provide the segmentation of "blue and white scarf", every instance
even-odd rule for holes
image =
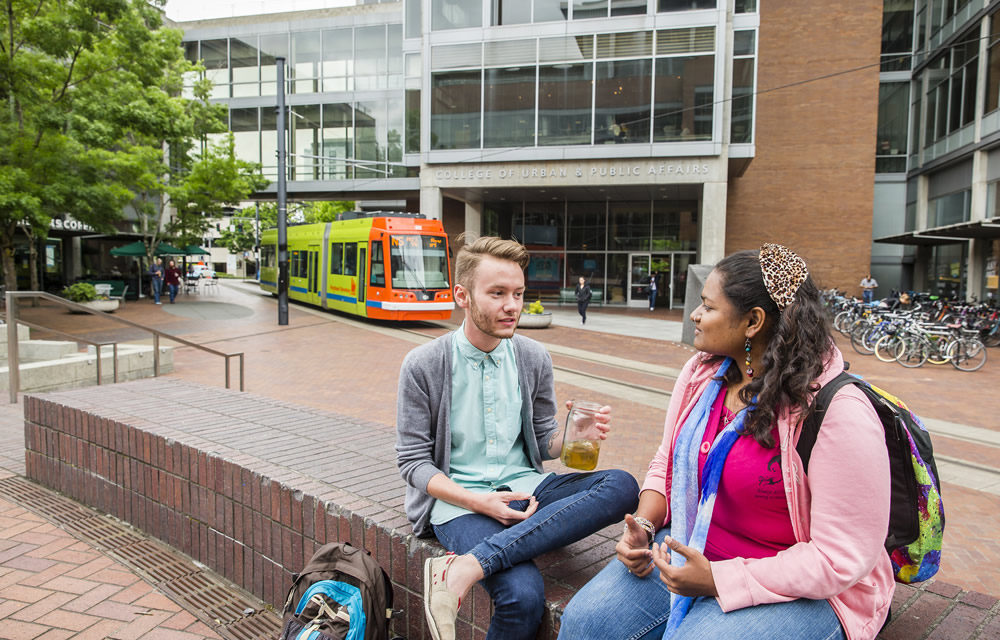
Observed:
[[[742,433],[742,426],[750,407],[744,408],[734,418],[716,437],[703,468],[700,499],[697,478],[700,449],[711,412],[723,384],[722,378],[734,360],[726,358],[682,426],[674,447],[670,501],[671,524],[669,533],[672,538],[703,553],[711,520],[720,478],[727,457],[733,445]],[[671,593],[670,615],[662,640],[670,640],[690,609],[693,598]],[[671,566],[683,566],[686,558],[671,550]]]

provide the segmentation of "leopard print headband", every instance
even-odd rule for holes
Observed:
[[[764,282],[769,295],[776,304],[782,311],[794,302],[796,292],[808,276],[808,270],[804,260],[786,247],[776,244],[766,243],[759,249],[759,259]]]

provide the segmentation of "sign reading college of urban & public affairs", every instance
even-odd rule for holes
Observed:
[[[618,160],[555,161],[551,162],[444,165],[426,167],[422,173],[431,177],[432,186],[541,186],[592,185],[596,182],[608,184],[671,183],[698,183],[710,180],[711,163],[700,159],[669,160],[624,159]]]

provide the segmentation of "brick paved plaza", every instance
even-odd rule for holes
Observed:
[[[147,299],[128,303],[119,316],[228,352],[246,351],[246,390],[254,394],[332,412],[391,427],[395,420],[395,390],[399,364],[410,348],[447,329],[415,324],[402,334],[394,325],[365,322],[291,305],[288,327],[277,327],[275,300],[255,294],[252,286],[227,281],[216,296],[180,296],[178,305],[154,307]],[[638,337],[595,332],[557,321],[556,327],[527,334],[548,344],[553,354],[559,399],[585,398],[609,402],[614,408],[613,435],[602,449],[601,467],[623,467],[639,478],[660,439],[671,374],[693,354],[689,347],[646,336]],[[66,587],[87,574],[80,565],[57,557],[59,550],[97,554],[58,529],[0,497],[0,600],[0,638],[70,637],[76,632],[45,617],[47,627],[32,636],[44,606],[73,615],[95,615],[81,610],[80,597]],[[912,371],[857,355],[842,341],[841,346],[854,371],[902,396],[920,416],[975,428],[992,435],[983,440],[935,435],[937,455],[985,473],[1000,471],[1000,426],[993,410],[981,410],[995,403],[1000,364],[995,356],[982,371],[971,373],[931,366]],[[998,595],[1000,548],[996,534],[1000,520],[1000,487],[983,489],[959,476],[943,485],[948,519],[940,583],[959,592],[936,594],[944,604],[932,618],[954,605],[951,615],[974,619],[997,605],[994,598],[948,604],[966,597],[961,590]],[[107,637],[216,637],[209,628],[166,607],[171,601],[146,594],[123,603],[150,611],[120,623]],[[115,327],[97,318],[74,316],[45,307],[24,310],[23,319],[92,338],[150,342],[140,331]],[[187,347],[175,350],[173,378],[221,388],[224,372],[222,359]],[[23,438],[19,446],[10,436],[0,439],[0,467],[7,475],[24,473]],[[680,319],[680,313],[593,309],[592,314],[620,315],[623,319]],[[127,595],[106,584],[86,589],[86,595],[119,606]],[[0,418],[8,426],[19,421],[19,407],[4,406]],[[917,638],[901,627],[889,630],[885,638]],[[7,631],[7,619],[17,620],[20,636]],[[54,538],[25,542],[28,532]],[[113,561],[105,558],[107,575],[115,571]],[[8,596],[8,587],[47,591],[14,591]],[[462,319],[456,312],[452,325]]]

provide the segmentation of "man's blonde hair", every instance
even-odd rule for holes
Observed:
[[[480,261],[485,255],[500,260],[516,263],[522,270],[526,269],[529,263],[530,257],[524,246],[513,240],[506,240],[496,237],[484,236],[464,245],[459,251],[456,259],[455,274],[456,283],[460,284],[468,289],[472,288]]]

